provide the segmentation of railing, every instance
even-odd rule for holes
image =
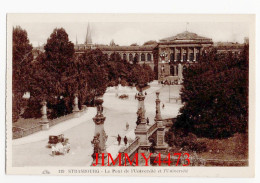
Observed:
[[[141,138],[137,137],[136,138],[124,151],[124,153],[128,154],[129,156],[133,155],[131,154],[136,151],[139,147],[140,143],[139,139]]]
[[[157,127],[157,123],[155,122],[148,130],[147,132],[148,136],[151,136],[154,132],[155,130],[156,132]]]

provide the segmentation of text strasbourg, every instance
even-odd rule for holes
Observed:
[[[190,165],[189,153],[182,153],[184,154],[178,153],[169,153],[165,156],[163,156],[159,153],[154,155],[151,152],[148,156],[143,153],[137,153],[132,157],[132,161],[131,159],[128,155],[127,153],[119,153],[117,157],[114,159],[110,153],[97,153],[93,154],[94,161],[92,165],[95,166],[111,166],[115,165],[116,166],[139,166],[141,160],[143,162],[141,166],[150,166],[150,161],[153,165],[164,166],[166,165],[171,166],[177,166],[179,165],[186,166]]]

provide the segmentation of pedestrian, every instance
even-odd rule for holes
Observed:
[[[129,124],[130,123],[126,122],[126,130],[130,129],[129,128]]]
[[[147,125],[149,125],[149,118],[147,116]]]
[[[162,107],[164,110],[165,105],[163,103]]]
[[[124,138],[125,147],[127,144],[127,142],[128,140],[126,136]]]
[[[122,144],[121,143],[121,137],[118,133],[117,142],[118,140],[118,145]]]
[[[147,92],[145,92],[145,95],[147,95]]]

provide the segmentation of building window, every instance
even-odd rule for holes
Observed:
[[[187,61],[187,54],[185,53],[183,53],[183,61]]]
[[[151,54],[149,52],[147,55],[147,61],[151,61]]]
[[[199,53],[196,53],[196,61],[200,60],[199,59]]]
[[[127,59],[127,55],[125,54],[123,54],[123,60],[126,61]]]
[[[130,52],[129,57],[129,61],[133,61],[133,56]]]
[[[172,52],[170,55],[170,61],[173,62],[174,60],[174,54]]]
[[[139,55],[137,54],[135,54],[134,61],[135,63],[139,62]]]
[[[179,53],[177,53],[177,61],[180,61],[181,59],[181,54]]]
[[[141,55],[141,61],[145,61],[145,54],[143,52]]]
[[[194,53],[190,53],[189,57],[189,61],[193,61],[194,59]]]

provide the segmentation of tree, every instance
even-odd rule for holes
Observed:
[[[133,43],[129,46],[140,46],[136,43]]]
[[[184,71],[183,75],[184,77],[183,88],[181,91],[181,98],[185,105],[180,111],[181,115],[178,116],[174,128],[181,129],[187,133],[191,132],[196,134],[198,136],[213,138],[224,138],[229,137],[238,132],[243,133],[247,132],[248,122],[248,46],[245,46],[243,54],[239,56],[236,56],[232,54],[218,54],[214,49],[209,52],[202,55],[201,63],[190,67]]]
[[[78,92],[77,74],[74,61],[74,46],[72,42],[68,40],[68,35],[63,28],[56,28],[47,40],[47,44],[44,46],[45,52],[37,57],[37,61],[33,63],[32,68],[30,74],[30,85],[29,90],[31,94],[30,100],[31,104],[32,102],[39,103],[46,99],[48,104],[48,108],[52,110],[51,117],[57,117],[71,112],[73,102],[74,94]],[[30,108],[32,109],[28,109],[28,113],[32,113],[33,110],[39,111],[39,109],[34,109]],[[31,115],[25,114],[26,115],[32,117]],[[37,106],[36,104],[31,106]]]
[[[144,46],[151,45],[156,45],[158,43],[154,40],[149,40],[151,41],[148,41],[143,44]]]
[[[22,29],[20,26],[16,26],[18,27],[13,28],[13,45],[12,52],[13,50],[12,63],[13,70],[12,77],[12,91],[13,95],[12,104],[12,112],[13,122],[17,121],[18,118],[21,111],[22,105],[22,98],[25,92],[27,92],[28,84],[27,82],[28,78],[28,72],[29,66],[33,59],[32,50],[32,46],[29,42],[29,41],[26,30]]]
[[[94,50],[91,50],[85,53],[78,58],[79,61],[77,66],[77,70],[80,74],[78,79],[80,84],[79,85],[79,89],[78,87],[80,100],[82,103],[93,104],[94,101],[97,96],[101,96],[105,93],[108,83],[108,79],[107,66],[108,58],[98,49]]]

